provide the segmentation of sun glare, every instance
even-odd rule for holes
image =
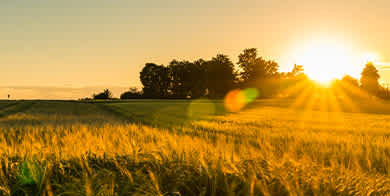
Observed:
[[[305,72],[310,78],[317,81],[321,83],[328,83],[332,80],[336,78],[341,78],[346,74],[350,74],[357,68],[354,64],[354,58],[356,59],[351,49],[347,49],[340,43],[334,42],[327,40],[321,40],[319,41],[314,41],[308,44],[303,46],[299,51],[297,58],[297,63],[304,66]]]

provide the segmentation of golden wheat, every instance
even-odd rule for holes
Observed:
[[[193,195],[384,195],[390,193],[390,138],[389,125],[390,116],[386,115],[359,113],[333,113],[317,111],[306,111],[275,107],[254,107],[238,113],[207,117],[200,119],[188,119],[184,122],[167,127],[136,122],[127,123],[117,119],[114,113],[108,112],[94,104],[43,102],[21,112],[9,115],[0,119],[0,193],[6,195]],[[155,115],[150,122],[164,122],[165,118],[174,118],[166,115]]]

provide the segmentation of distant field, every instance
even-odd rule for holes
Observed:
[[[390,193],[390,104],[372,100],[370,102],[350,103],[340,101],[338,106],[329,104],[324,107],[318,102],[313,102],[279,99],[257,100],[239,113],[231,113],[225,110],[223,100],[143,100],[88,102],[64,101],[0,101],[0,195],[204,195],[385,195]]]

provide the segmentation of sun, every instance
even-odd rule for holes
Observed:
[[[298,64],[303,65],[305,72],[311,79],[321,83],[329,83],[334,79],[343,77],[345,74],[349,74],[357,68],[354,65],[354,57],[352,50],[345,47],[339,42],[327,40],[322,39],[314,41],[302,46],[299,50],[296,60]]]

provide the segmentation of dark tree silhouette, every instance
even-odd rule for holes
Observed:
[[[360,84],[361,82],[361,88],[367,92],[373,95],[377,95],[380,89],[380,86],[378,80],[380,76],[379,75],[378,71],[372,62],[368,62],[362,72],[361,75]]]
[[[109,89],[105,89],[104,91],[98,94],[94,94],[93,97],[93,99],[112,99],[112,94],[110,90]]]
[[[241,79],[245,86],[256,86],[260,85],[263,81],[271,78],[277,75],[279,66],[275,61],[270,60],[266,60],[261,57],[257,56],[257,48],[249,48],[251,49],[246,49],[238,56],[239,60],[237,64],[242,71],[241,74]]]
[[[219,54],[208,61],[201,59],[193,62],[172,60],[167,67],[148,62],[140,73],[140,79],[143,85],[143,98],[198,98],[206,95],[211,98],[221,98],[225,96],[227,92],[237,86],[238,74],[232,62],[226,55]],[[253,81],[253,83],[278,76],[278,64],[273,61],[267,61],[257,56],[256,49],[247,49],[239,56],[240,60],[240,65],[243,71],[242,75],[240,79],[244,81],[248,84]],[[258,85],[268,85],[269,90],[274,87],[269,83],[255,83]],[[295,75],[302,70],[298,66]]]
[[[168,97],[169,95],[169,87],[171,80],[170,82],[169,70],[168,68],[163,66],[164,65],[157,65],[153,63],[146,63],[144,68],[143,69],[140,73],[140,80],[144,87],[143,88],[143,94],[145,97],[154,98],[161,98]]]
[[[171,82],[170,90],[174,98],[187,98],[189,97],[194,98],[202,97],[205,93],[206,86],[205,85],[205,77],[206,71],[204,66],[205,62],[201,59],[194,62],[173,60],[168,67],[170,72],[170,76]]]
[[[134,87],[135,88],[130,88],[129,90],[125,92],[120,95],[120,99],[133,99],[140,98],[142,97],[142,93],[139,91],[138,90],[138,89]]]
[[[208,96],[212,98],[219,98],[225,96],[227,92],[233,88],[236,77],[234,70],[234,66],[231,60],[227,56],[222,54],[218,54],[217,56],[212,58],[211,60],[206,63],[206,84],[208,92]]]
[[[192,63],[188,61],[182,61],[172,60],[168,66],[170,74],[171,84],[171,85],[170,89],[172,93],[172,96],[176,98],[186,98],[189,93],[189,89],[191,85],[191,81],[189,81],[189,77],[191,77],[191,72],[190,68]]]
[[[199,98],[205,95],[207,87],[207,62],[202,59],[200,59],[192,63],[191,72],[193,73],[189,78],[189,79],[193,85],[191,86],[190,90],[190,94],[191,98]]]
[[[241,71],[240,76],[240,85],[242,88],[253,87],[259,89],[259,97],[269,97],[275,95],[279,91],[281,87],[278,80],[281,76],[278,72],[279,65],[274,61],[270,60],[266,60],[261,57],[257,56],[257,48],[250,48],[244,50],[238,57],[239,61],[237,63],[240,70]]]

